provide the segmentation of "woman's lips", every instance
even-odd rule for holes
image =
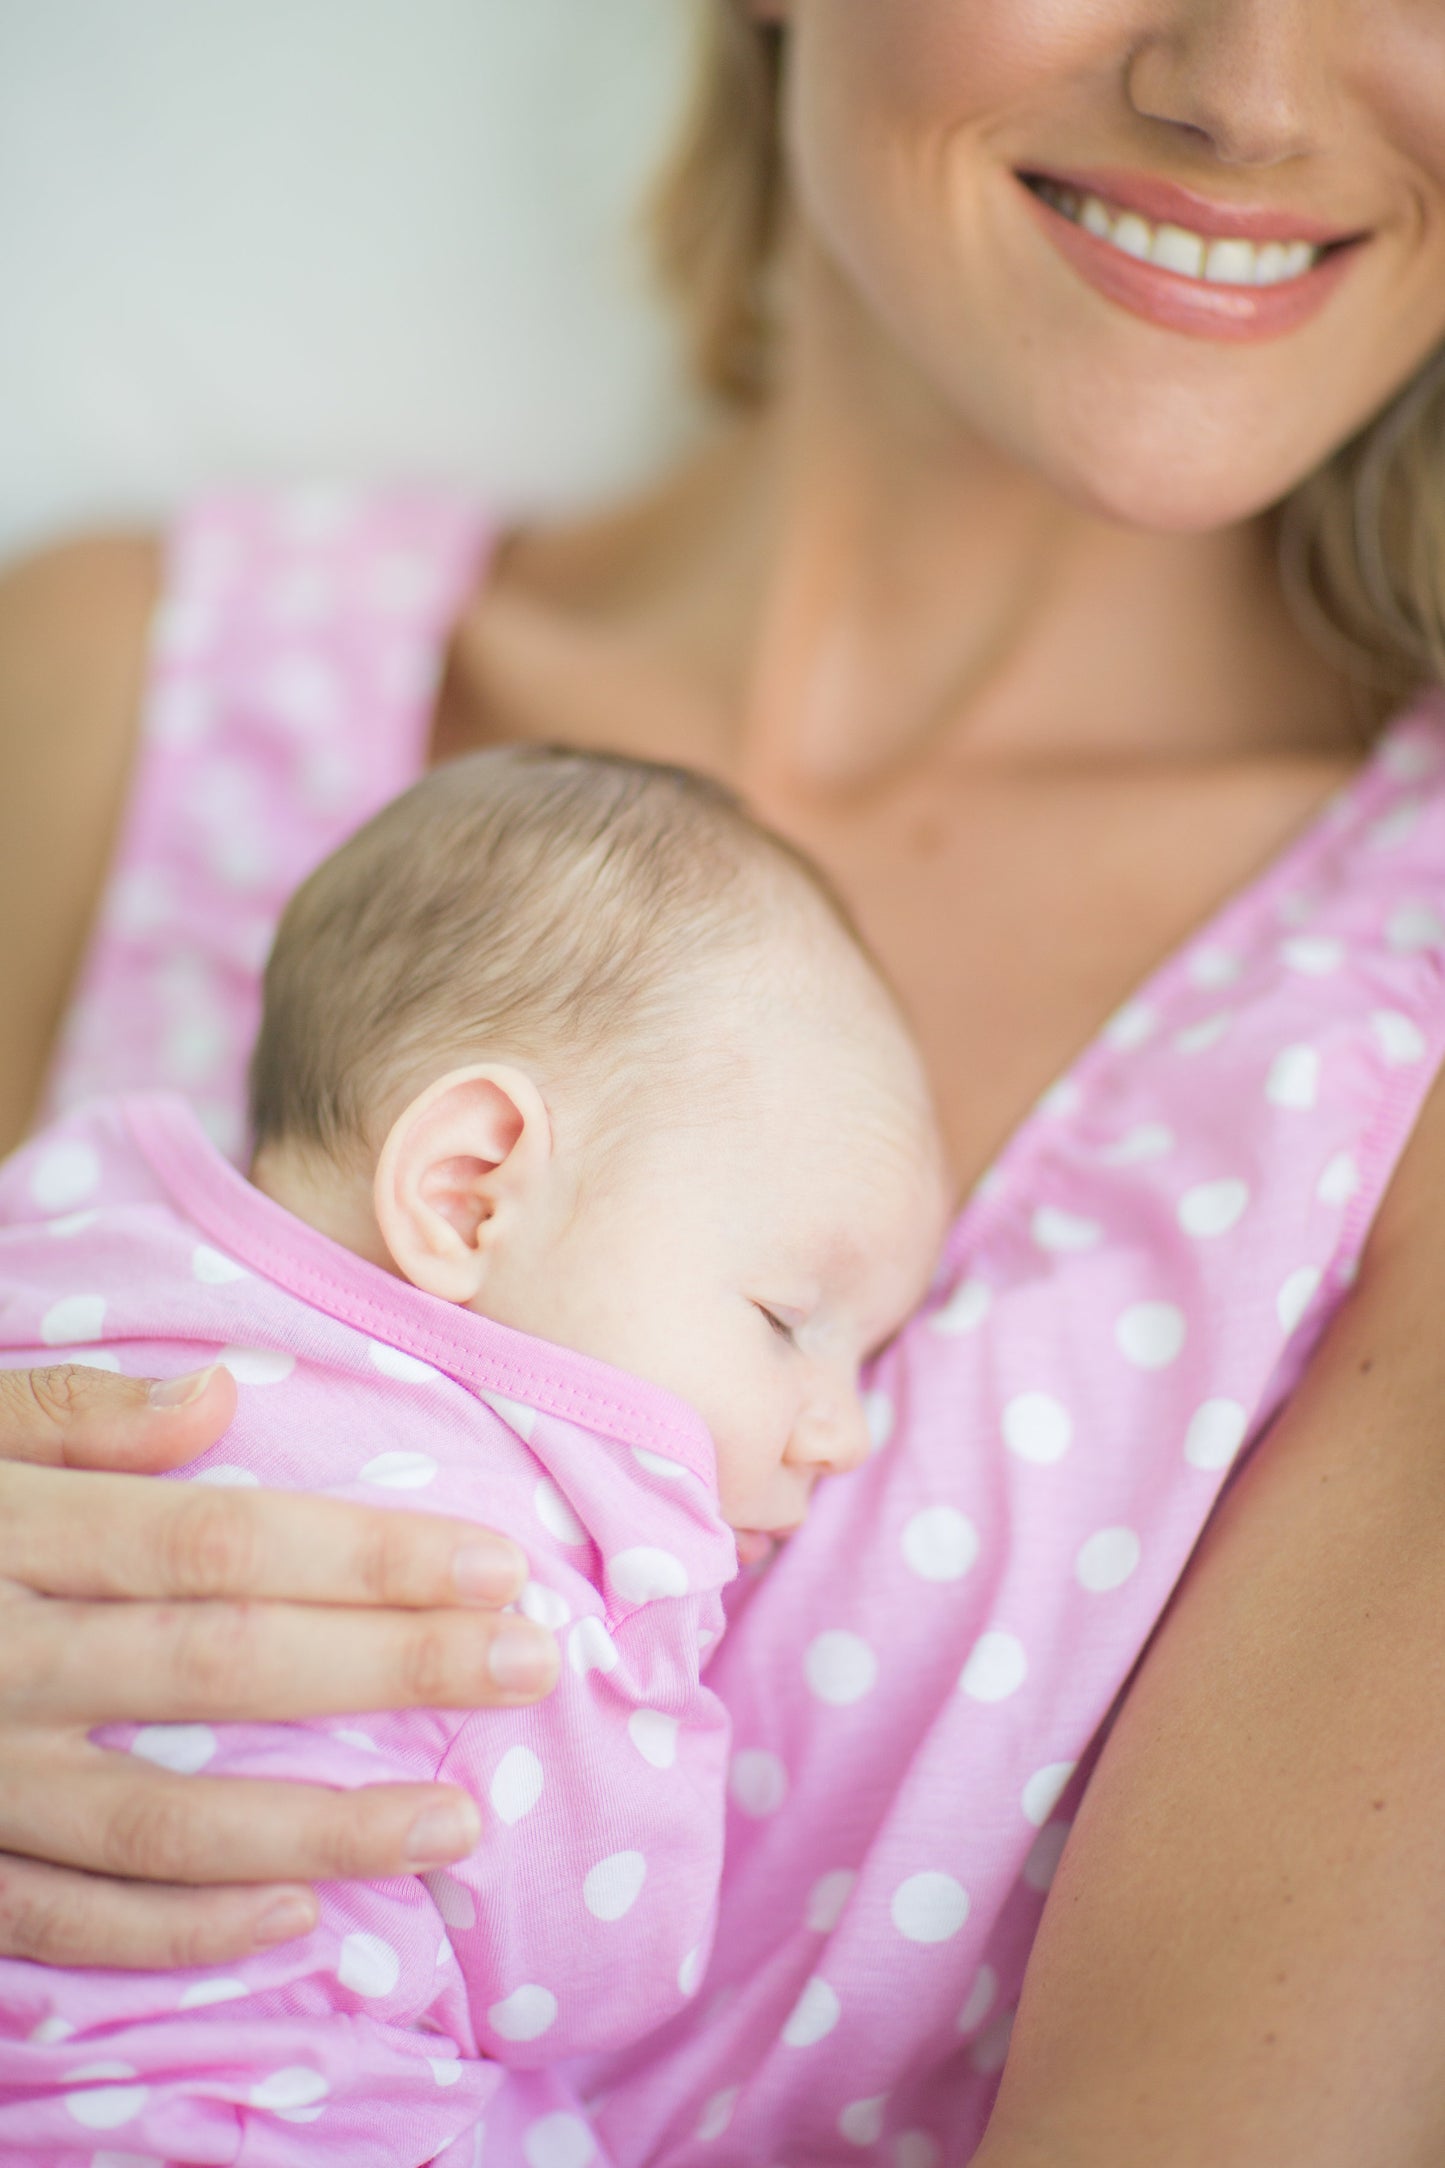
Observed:
[[[1340,234],[1300,215],[1207,204],[1170,184],[1134,177],[1110,197],[1100,193],[1101,176],[1093,173],[1069,180],[1036,174],[1018,177],[1034,215],[1058,251],[1100,293],[1137,316],[1171,330],[1215,340],[1249,343],[1280,337],[1315,317],[1353,266],[1368,236]],[[1143,207],[1146,197],[1156,213],[1151,220]]]

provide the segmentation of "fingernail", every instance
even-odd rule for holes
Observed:
[[[504,1693],[532,1695],[545,1691],[552,1684],[556,1668],[556,1647],[550,1635],[518,1617],[500,1625],[490,1644],[488,1661],[492,1682]]]
[[[265,1948],[296,1938],[310,1931],[316,1922],[317,1910],[315,1899],[294,1893],[279,1899],[260,1917],[253,1930],[253,1940],[256,1947]]]
[[[147,1394],[151,1407],[173,1410],[190,1405],[200,1398],[216,1373],[217,1365],[212,1365],[207,1368],[177,1377],[152,1383]]]
[[[471,1800],[462,1799],[456,1802],[428,1807],[412,1823],[407,1840],[407,1866],[410,1871],[419,1872],[454,1862],[474,1851],[481,1838],[480,1815]]]
[[[516,1546],[501,1540],[474,1539],[463,1546],[454,1556],[453,1577],[457,1593],[465,1600],[500,1604],[515,1598],[525,1578],[526,1566],[524,1558]]]

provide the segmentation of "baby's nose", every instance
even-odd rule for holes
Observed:
[[[863,1403],[856,1389],[843,1391],[807,1412],[797,1425],[790,1458],[821,1473],[839,1472],[859,1466],[871,1453],[872,1442]]]

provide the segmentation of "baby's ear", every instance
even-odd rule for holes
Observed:
[[[418,1096],[396,1120],[382,1149],[374,1184],[374,1206],[379,1230],[400,1272],[415,1285],[446,1300],[468,1305],[479,1296],[497,1251],[533,1200],[552,1157],[551,1124],[540,1092],[526,1073],[506,1065],[485,1064],[450,1072]]]

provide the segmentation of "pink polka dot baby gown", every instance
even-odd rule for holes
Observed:
[[[1445,1050],[1445,709],[1432,698],[1390,729],[1354,782],[1276,862],[1158,970],[1026,1120],[956,1224],[935,1297],[878,1366],[870,1387],[880,1450],[862,1470],[822,1487],[806,1525],[766,1573],[739,1587],[707,1679],[733,1724],[726,1849],[713,1951],[681,2010],[650,2039],[549,2070],[556,2101],[537,2113],[501,2089],[451,2158],[543,2168],[756,2168],[808,2159],[895,2168],[957,2168],[986,2125],[1032,1938],[1094,1744],[1231,1470],[1280,1410],[1348,1288],[1373,1216]],[[431,687],[450,625],[485,555],[479,525],[452,505],[416,497],[263,499],[202,505],[176,531],[129,820],[54,1085],[59,1108],[97,1089],[183,1088],[228,1150],[238,1142],[242,1062],[255,1015],[257,959],[287,891],[327,849],[424,763]],[[56,2078],[87,2059],[56,2045]]]

